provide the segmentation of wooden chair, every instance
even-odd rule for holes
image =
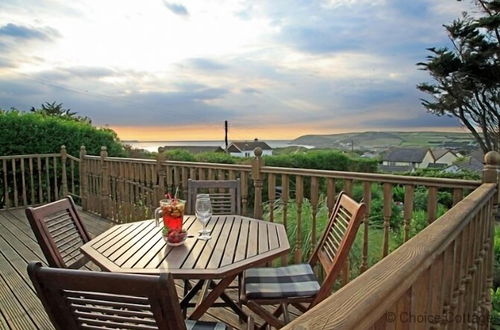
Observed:
[[[241,301],[268,323],[276,328],[280,328],[289,322],[287,306],[291,304],[303,312],[311,308],[329,296],[334,284],[342,269],[347,259],[366,208],[363,203],[359,204],[343,193],[341,193],[337,201],[324,233],[318,245],[310,258],[309,263],[276,268],[255,268],[247,270],[243,275],[241,295]],[[316,265],[320,265],[325,273],[324,282],[320,285],[313,270]],[[272,313],[263,308],[262,305],[279,305],[277,309]],[[279,318],[282,313],[284,317],[284,322]]]
[[[214,190],[217,192],[210,193],[213,215],[222,214],[241,214],[241,188],[239,179],[235,180],[196,180],[188,179],[188,191],[187,206],[188,214],[195,214],[195,209],[196,195],[200,193],[205,193],[210,190]]]
[[[51,267],[66,268],[80,268],[86,264],[89,260],[84,256],[80,250],[81,246],[91,239],[77,211],[72,198],[68,197],[36,208],[30,207],[25,210],[26,215],[33,231],[48,263]],[[91,265],[95,268],[97,266]]]
[[[38,262],[31,262],[28,266],[28,272],[39,298],[56,329],[60,330],[89,329],[130,329],[193,330],[228,329],[229,327],[222,323],[188,320],[183,319],[174,282],[171,274],[166,273],[159,276],[87,271],[44,267]],[[249,329],[253,329],[253,322],[249,320]]]

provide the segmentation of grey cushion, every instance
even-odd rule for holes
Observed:
[[[301,264],[275,268],[255,268],[247,270],[244,275],[245,290],[246,298],[251,299],[287,298],[296,297],[311,297],[317,294],[320,288],[318,281],[310,265],[308,264]]]
[[[223,323],[216,322],[200,321],[191,320],[187,320],[185,321],[187,330],[225,330],[229,329],[227,325]]]

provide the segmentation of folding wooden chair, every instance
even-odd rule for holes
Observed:
[[[289,322],[287,306],[291,304],[303,312],[311,308],[329,296],[332,290],[333,286],[343,267],[355,238],[366,208],[364,204],[357,203],[342,192],[337,201],[322,238],[307,264],[299,264],[276,268],[255,268],[245,271],[242,282],[241,301],[273,327],[280,328]],[[313,270],[316,265],[320,265],[324,269],[325,277],[323,283],[319,283]],[[272,313],[263,308],[262,305],[279,305],[277,309]],[[282,313],[284,316],[284,320],[279,319]]]
[[[241,214],[241,188],[239,179],[235,180],[196,180],[188,179],[188,191],[187,206],[188,214],[195,214],[195,209],[196,195],[200,193],[206,193],[211,190],[215,191],[209,194],[212,206],[213,215],[234,214]]]
[[[42,267],[41,263],[32,262],[28,266],[28,272],[38,295],[55,328],[59,330],[94,329],[148,329],[171,330],[216,330],[230,329],[225,323],[188,320],[183,319],[174,282],[171,274],[166,273],[159,276],[87,271],[67,269]],[[253,321],[248,322],[249,329],[253,329]]]
[[[65,198],[36,208],[30,207],[25,210],[26,215],[33,231],[48,263],[51,267],[66,268],[80,268],[90,261],[80,251],[81,246],[91,239],[77,211],[73,199],[69,196]],[[91,265],[96,269],[97,266]]]

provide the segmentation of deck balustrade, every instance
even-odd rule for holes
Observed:
[[[308,257],[303,243],[307,236],[313,246],[318,240],[318,212],[322,199],[331,213],[338,192],[342,190],[352,196],[355,192],[367,205],[368,211],[360,231],[361,247],[359,269],[345,269],[343,279],[344,286],[326,301],[291,324],[290,328],[304,329],[313,326],[356,328],[387,326],[391,315],[396,315],[395,328],[405,328],[400,317],[404,312],[410,315],[440,315],[439,327],[449,323],[449,315],[467,315],[476,319],[487,317],[490,306],[489,291],[492,280],[493,215],[499,202],[497,193],[499,153],[488,153],[482,183],[478,181],[366,173],[272,167],[266,166],[261,150],[255,150],[256,157],[247,164],[223,164],[169,161],[161,151],[156,159],[136,159],[109,157],[104,146],[99,155],[87,155],[83,146],[78,158],[68,155],[63,147],[58,154],[10,156],[1,156],[0,178],[2,193],[0,208],[13,208],[46,203],[68,194],[75,196],[84,209],[119,223],[152,218],[154,209],[167,192],[176,193],[181,198],[186,196],[188,179],[240,179],[243,214],[280,222],[289,227],[293,202],[294,249],[292,258],[283,258],[280,263],[299,262]],[[381,261],[372,266],[369,261],[370,210],[372,206],[372,190],[377,185],[382,191],[383,238],[379,248]],[[390,247],[391,225],[395,189],[404,195],[401,211],[403,217],[402,232],[404,244],[392,252]],[[417,191],[425,190],[427,195],[426,215],[429,226],[412,238],[410,233]],[[438,219],[438,197],[441,192],[450,192],[452,197],[452,208]],[[478,323],[452,321],[453,329]],[[303,215],[306,199],[311,211],[307,218]],[[355,280],[352,273],[361,274]]]

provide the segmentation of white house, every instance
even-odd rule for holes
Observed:
[[[391,148],[384,153],[382,157],[382,163],[379,168],[381,171],[392,172],[397,172],[412,171],[419,168],[427,168],[430,163],[434,163],[434,159],[433,155],[429,149],[419,148]]]
[[[272,148],[265,142],[259,141],[257,138],[252,141],[242,141],[232,142],[228,147],[228,151],[231,156],[242,157],[254,157],[254,148],[260,147],[263,151],[262,155],[264,156],[268,155],[272,155]]]
[[[434,157],[434,163],[439,164],[451,165],[461,157],[461,155],[450,150],[446,149],[432,149],[433,159]]]

